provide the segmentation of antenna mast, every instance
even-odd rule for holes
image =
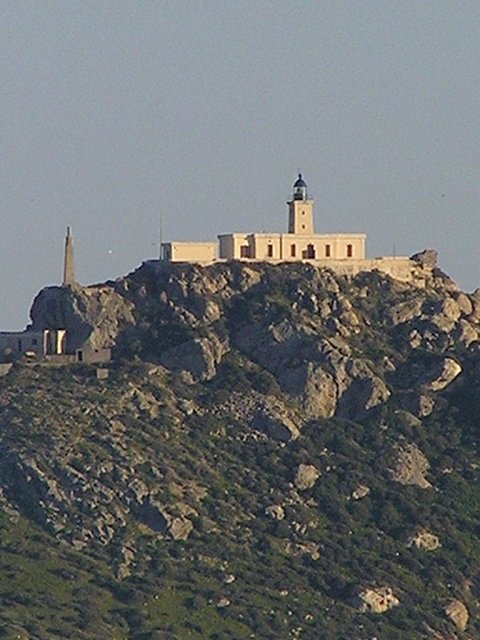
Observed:
[[[163,241],[163,213],[161,210],[160,214],[159,225],[159,259],[162,260],[163,258],[163,253],[162,249]]]

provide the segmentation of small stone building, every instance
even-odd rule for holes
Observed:
[[[29,358],[39,360],[49,356],[56,356],[65,355],[66,343],[66,331],[63,329],[46,329],[39,331],[34,331],[27,328],[24,332],[0,332],[0,360],[4,362],[18,360],[22,358]]]
[[[163,243],[161,248],[162,254],[162,259],[171,262],[194,262],[207,263],[215,261],[217,257],[217,244],[214,242],[171,242],[167,243]]]

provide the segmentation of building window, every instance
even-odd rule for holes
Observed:
[[[291,246],[291,257],[296,257],[296,246],[297,245],[293,244]]]
[[[32,346],[37,346],[38,342],[37,338],[32,338]]]
[[[325,247],[325,257],[329,258],[330,256],[331,258],[331,246],[330,244],[326,244]]]
[[[268,244],[267,247],[267,256],[269,257],[273,257],[273,246],[272,244]]]
[[[305,211],[302,211],[302,215],[305,215]]]
[[[249,258],[250,256],[249,246],[248,245],[244,245],[240,247],[240,257],[243,258]]]
[[[352,256],[353,258],[353,246],[352,244],[348,244],[347,247],[347,257],[351,258]]]
[[[313,244],[309,244],[308,246],[307,244],[307,259],[315,259],[316,255],[315,247]]]
[[[305,229],[305,225],[303,223],[302,228],[303,229]]]

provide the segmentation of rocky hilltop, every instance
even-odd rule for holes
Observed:
[[[405,356],[424,351],[440,356],[430,358],[409,382],[419,393],[403,400],[407,403],[430,402],[420,396],[447,386],[461,371],[459,360],[453,356],[458,346],[467,348],[478,340],[480,317],[480,293],[469,296],[459,291],[455,284],[439,270],[432,269],[422,288],[396,281],[377,272],[350,279],[337,277],[330,271],[301,263],[276,266],[265,264],[225,263],[202,268],[194,265],[147,262],[130,276],[100,286],[67,288],[51,287],[40,292],[32,307],[33,329],[67,328],[70,349],[76,349],[86,342],[93,347],[113,347],[116,358],[139,359],[157,364],[191,384],[213,380],[224,362],[237,356],[271,374],[285,396],[310,419],[337,416],[359,418],[388,400],[398,377],[405,377]],[[381,331],[385,348],[368,349],[369,343],[376,342]],[[389,356],[393,349],[402,353],[401,361]]]
[[[136,640],[199,638],[412,639],[479,638],[478,601],[480,586],[478,414],[480,409],[480,292],[465,294],[435,266],[431,253],[417,255],[419,273],[415,286],[374,271],[347,278],[309,264],[221,263],[205,267],[148,262],[124,278],[91,287],[49,287],[38,293],[31,310],[33,328],[67,328],[69,349],[112,347],[107,379],[97,379],[95,366],[16,365],[0,382],[0,482],[3,516],[0,618],[7,638],[132,638]]]

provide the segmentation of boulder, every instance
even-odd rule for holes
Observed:
[[[461,319],[456,328],[454,336],[456,340],[466,347],[470,347],[468,346],[479,339],[479,334],[478,330],[473,327],[467,320]]]
[[[139,387],[131,384],[129,393],[124,396],[123,400],[130,403],[140,414],[147,414],[152,419],[158,417],[159,411],[158,402],[152,394],[146,393]]]
[[[264,514],[275,520],[279,521],[284,519],[285,517],[285,512],[284,508],[280,505],[270,505],[265,508]]]
[[[172,539],[177,541],[180,540],[186,540],[189,536],[193,528],[192,522],[188,519],[182,516],[183,517],[177,517],[171,518],[167,525],[167,532]]]
[[[352,499],[357,500],[359,500],[365,497],[370,493],[370,489],[367,485],[359,484],[354,491],[353,491],[351,495]]]
[[[432,551],[437,549],[441,547],[441,543],[439,537],[433,534],[425,529],[418,529],[408,538],[407,545],[409,547],[415,547],[422,550],[428,551]]]
[[[396,305],[387,311],[387,313],[394,327],[409,321],[416,317],[420,316],[422,312],[423,299],[418,295],[415,297]]]
[[[295,542],[288,541],[286,545],[285,550],[288,555],[294,556],[302,556],[309,555],[313,561],[318,560],[320,557],[319,544],[311,541]]]
[[[422,394],[420,394],[417,399],[417,415],[420,417],[425,417],[429,416],[432,412],[435,406],[435,401],[433,397]]]
[[[391,587],[386,586],[384,587],[369,587],[364,589],[359,592],[357,597],[358,609],[361,613],[365,613],[370,612],[379,614],[383,614],[390,609],[400,604],[400,600],[393,592]]]
[[[471,319],[476,322],[480,322],[480,288],[477,288],[470,297],[470,302],[471,300],[472,306]]]
[[[221,596],[217,601],[216,606],[218,609],[222,609],[226,608],[230,606],[231,602],[226,596]]]
[[[452,297],[446,297],[439,302],[434,308],[434,311],[430,319],[431,324],[444,333],[450,333],[454,328],[461,316],[461,311],[457,302]]]
[[[416,329],[412,329],[409,334],[408,339],[408,343],[411,348],[412,349],[416,349],[421,346],[422,342],[422,336],[420,332]]]
[[[297,396],[308,416],[315,418],[328,418],[334,415],[337,407],[338,389],[333,376],[322,367],[311,362],[305,363],[295,368],[288,368],[281,372],[279,379],[280,384],[290,393]]]
[[[452,599],[444,608],[445,614],[455,625],[460,631],[465,631],[468,625],[469,617],[469,611],[464,603],[457,599]]]
[[[412,485],[417,486],[423,489],[427,489],[432,487],[431,483],[427,480],[426,475],[430,465],[426,457],[415,444],[406,444],[399,448],[398,453],[397,465],[392,471],[393,480],[404,485]]]
[[[313,465],[305,464],[300,464],[297,469],[294,480],[295,487],[299,490],[304,491],[313,487],[321,474],[319,470]]]
[[[431,272],[431,277],[428,282],[433,288],[442,291],[454,292],[458,291],[458,286],[456,282],[451,278],[447,274],[437,267],[434,267]]]
[[[221,342],[214,334],[208,337],[196,338],[169,349],[162,354],[160,359],[162,366],[172,371],[183,371],[188,373],[191,377],[192,381],[204,381],[212,379],[216,374],[217,366],[229,348],[225,342]]]
[[[423,267],[431,268],[435,268],[437,266],[438,258],[438,251],[431,249],[426,249],[422,251],[414,254],[409,258]]]
[[[374,373],[365,361],[350,358],[350,351],[343,339],[337,337],[320,342],[315,351],[312,349],[305,357],[312,359],[294,368],[288,368],[280,373],[279,382],[287,391],[298,398],[309,417],[316,418],[327,418],[337,415],[352,419],[361,419],[373,409],[387,401],[390,396],[390,392],[383,380]],[[319,360],[321,364],[314,361]]]
[[[426,373],[423,382],[423,388],[434,392],[442,390],[448,386],[462,371],[461,365],[455,360],[451,358],[444,358]]]
[[[353,329],[357,328],[361,324],[361,320],[355,311],[351,310],[346,310],[341,313],[339,318],[343,326]]]
[[[337,415],[351,419],[360,419],[364,417],[373,409],[385,403],[392,394],[382,379],[371,373],[368,376],[356,378],[352,381],[348,389],[341,397],[339,401]]]
[[[413,392],[404,395],[401,399],[401,404],[405,410],[409,412],[418,418],[428,417],[432,412],[435,406],[435,400],[432,396],[421,393],[419,394]]]
[[[150,529],[167,535],[174,540],[186,540],[193,529],[193,525],[191,521],[183,515],[174,516],[166,510],[165,506],[154,497],[150,495],[147,501],[145,501],[137,512],[140,518]],[[178,509],[181,506],[177,505]]]
[[[473,310],[473,306],[472,301],[468,295],[460,291],[452,294],[461,311],[462,315],[468,316],[472,314]]]
[[[122,580],[130,576],[132,568],[137,551],[136,547],[133,541],[129,541],[121,546],[119,554],[119,561],[117,567],[116,574],[117,580]]]
[[[296,440],[300,436],[300,431],[295,423],[286,411],[282,411],[279,407],[271,407],[263,406],[259,408],[252,421],[252,426],[260,431],[264,431],[271,437],[277,440],[284,441]]]

